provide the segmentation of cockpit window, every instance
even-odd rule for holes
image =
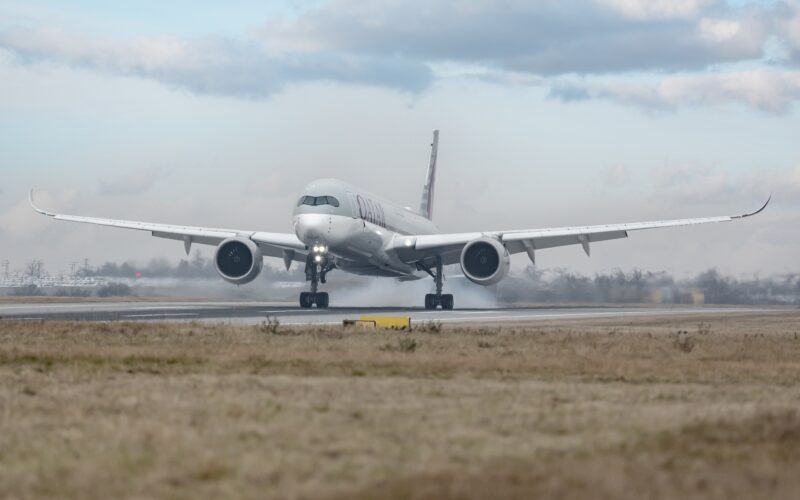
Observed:
[[[331,196],[320,196],[316,197],[310,196],[305,196],[300,198],[298,202],[298,206],[304,205],[315,206],[330,205],[334,207],[340,207],[339,201],[335,197]]]

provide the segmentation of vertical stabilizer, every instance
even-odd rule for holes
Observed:
[[[420,207],[420,213],[428,219],[432,219],[433,211],[433,203],[435,186],[435,182],[437,158],[439,134],[438,130],[433,131],[433,141],[431,145],[431,154],[429,166],[427,171],[426,180],[423,189]]]

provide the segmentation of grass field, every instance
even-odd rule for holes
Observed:
[[[0,497],[5,498],[471,498],[732,498],[800,498],[800,311],[696,317],[589,320],[478,328],[427,326],[411,333],[312,328],[191,324],[0,322]]]

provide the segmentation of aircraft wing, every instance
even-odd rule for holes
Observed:
[[[499,239],[511,254],[526,252],[530,258],[535,263],[535,250],[578,244],[582,245],[585,252],[589,255],[591,243],[628,237],[628,232],[640,230],[733,221],[746,218],[757,214],[764,210],[770,201],[771,195],[766,203],[756,211],[740,215],[644,222],[525,230],[480,232],[447,234],[399,236],[393,243],[392,249],[402,261],[410,263],[427,261],[440,256],[444,265],[459,263],[462,248],[469,242],[482,237],[489,237]]]
[[[265,255],[276,257],[284,257],[284,251],[289,251],[294,260],[306,261],[304,255],[306,251],[305,245],[293,233],[273,233],[243,230],[210,228],[110,219],[60,214],[45,211],[36,205],[33,198],[33,189],[29,196],[29,201],[33,209],[40,214],[59,220],[128,229],[147,231],[156,237],[179,240],[184,242],[187,254],[192,243],[216,245],[228,238],[235,237],[248,238],[259,245]]]

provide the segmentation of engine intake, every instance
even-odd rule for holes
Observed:
[[[462,270],[465,276],[474,283],[485,286],[494,284],[502,280],[508,273],[510,265],[510,258],[507,250],[497,239],[485,237],[467,243],[462,250],[460,260]]]
[[[216,269],[220,276],[227,282],[238,285],[250,283],[259,275],[263,267],[263,255],[258,245],[246,238],[235,237],[227,239],[220,243],[216,251],[214,260]]]

